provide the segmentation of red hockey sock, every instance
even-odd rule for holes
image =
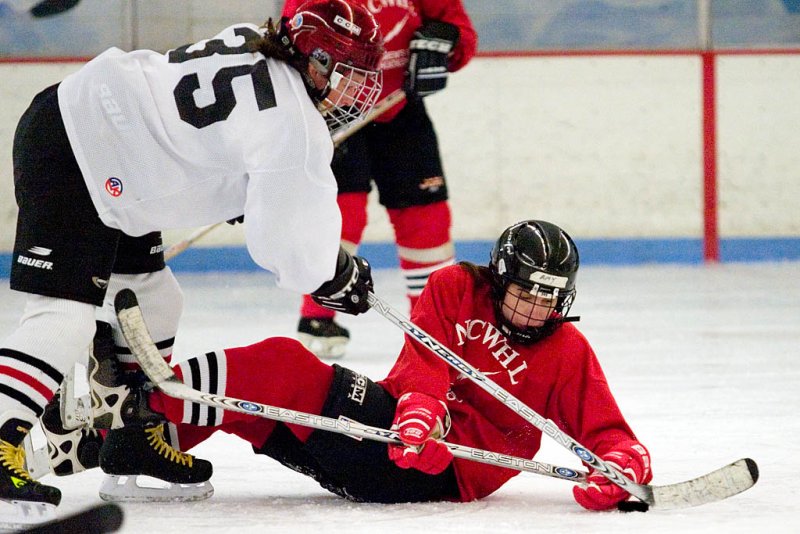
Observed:
[[[337,200],[342,216],[342,241],[357,246],[360,242],[368,221],[367,216],[367,205],[368,195],[365,191],[355,193],[342,193],[337,196]]]
[[[321,412],[334,376],[333,368],[319,360],[294,339],[274,337],[249,346],[224,350],[226,380],[216,391],[230,397],[315,414]],[[261,446],[275,427],[275,422],[263,418],[231,411],[225,411],[221,425],[213,427],[239,436],[256,446]],[[196,438],[180,432],[181,423],[188,422],[185,413],[191,413],[191,403],[169,397],[156,390],[150,396],[150,406],[167,417],[171,421],[179,425],[179,434],[182,447],[187,448],[196,444]],[[291,431],[304,443],[313,429],[289,424]],[[178,366],[173,369],[182,381],[187,382]],[[209,436],[202,432],[202,440]]]
[[[318,304],[308,295],[303,295],[300,313],[301,317],[307,318],[326,319],[332,319],[336,313],[335,311],[324,307]]]
[[[401,270],[406,281],[408,298],[412,310],[431,273],[437,269],[452,263],[454,259],[454,248],[450,236],[451,215],[448,202],[443,201],[427,205],[387,210],[395,231]]]

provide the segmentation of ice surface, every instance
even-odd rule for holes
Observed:
[[[574,312],[583,317],[578,326],[592,342],[623,412],[653,456],[655,483],[664,485],[700,475],[742,457],[753,457],[761,468],[761,479],[753,489],[726,501],[687,510],[624,514],[586,512],[573,502],[568,482],[523,473],[486,500],[464,504],[444,503],[397,505],[356,505],[326,492],[309,479],[288,470],[266,457],[253,455],[248,445],[229,435],[217,434],[192,452],[214,462],[216,494],[208,501],[187,504],[123,505],[126,515],[122,533],[151,533],[360,532],[422,530],[435,533],[563,531],[576,533],[633,532],[662,533],[712,533],[794,532],[800,519],[799,493],[800,421],[800,263],[699,266],[589,267],[582,269]],[[179,275],[187,299],[176,348],[178,358],[217,348],[248,344],[272,335],[294,335],[299,297],[276,289],[270,276],[264,274],[220,275]],[[375,311],[359,317],[341,317],[353,336],[349,354],[340,363],[375,378],[383,378],[402,343],[402,333]],[[60,511],[62,516],[100,502],[97,491],[103,473],[96,470],[65,478],[47,476],[44,481],[59,487],[65,492]],[[376,292],[401,310],[407,309],[398,270],[377,270]],[[6,282],[0,290],[0,337],[7,335],[16,323],[23,296],[8,290]],[[546,439],[537,459],[578,468],[575,457]]]

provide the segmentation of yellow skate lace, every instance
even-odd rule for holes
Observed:
[[[145,428],[147,439],[151,446],[161,455],[170,461],[175,463],[192,467],[194,458],[192,455],[176,450],[165,441],[163,437],[164,425],[162,424],[149,428]]]
[[[25,453],[23,445],[15,446],[5,441],[0,440],[0,464],[19,478],[31,481],[33,480],[28,472],[25,468]]]

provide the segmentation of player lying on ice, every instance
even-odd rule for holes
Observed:
[[[174,369],[184,383],[204,391],[333,418],[344,416],[370,426],[396,429],[405,445],[389,445],[232,412],[186,403],[156,391],[149,396],[150,407],[176,424],[182,445],[192,448],[220,429],[250,442],[255,450],[315,479],[326,489],[352,500],[387,503],[440,500],[468,501],[485,497],[500,488],[516,471],[454,458],[441,439],[454,443],[532,459],[539,449],[542,433],[409,337],[389,375],[378,383],[344,367],[324,364],[295,340],[276,337],[248,346],[211,352],[178,364]],[[636,482],[645,484],[652,479],[649,455],[623,418],[592,348],[567,315],[573,301],[580,256],[571,238],[560,228],[544,221],[525,221],[507,228],[494,246],[488,267],[464,263],[440,269],[433,274],[412,315],[412,321],[544,417],[554,420],[565,431]],[[610,509],[629,495],[600,474],[590,474],[587,486],[572,489],[577,503],[591,510]]]

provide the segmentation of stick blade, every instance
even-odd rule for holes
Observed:
[[[115,298],[115,310],[118,315],[122,312],[138,306],[138,300],[135,294],[131,289],[125,288],[118,292]]]
[[[99,534],[117,532],[122,525],[124,518],[122,508],[114,502],[98,505],[58,520],[34,526],[17,532],[21,533],[40,534],[74,534],[90,532]]]
[[[674,484],[662,486],[652,486],[653,494],[652,507],[660,509],[674,509],[698,506],[723,500],[743,492],[752,487],[757,481],[759,477],[758,467],[755,461],[749,458],[743,458],[712,472],[694,479]]]
[[[153,342],[145,322],[135,294],[131,289],[123,289],[115,296],[115,309],[122,332],[132,353],[149,379],[158,386],[172,380],[177,380],[173,371],[165,361]]]

